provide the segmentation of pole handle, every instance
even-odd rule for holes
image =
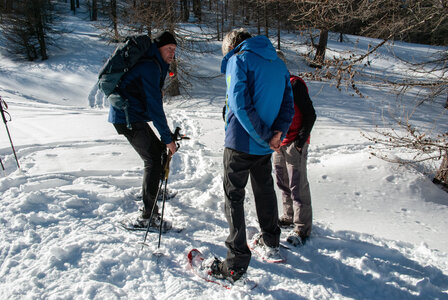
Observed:
[[[6,118],[5,114],[8,114],[9,116],[10,117],[9,113],[6,112],[7,108],[8,110],[8,106],[7,104],[1,97],[0,95],[0,110],[4,124],[5,122],[5,124],[9,121]]]

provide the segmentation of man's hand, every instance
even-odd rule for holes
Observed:
[[[271,149],[279,153],[280,151],[281,138],[282,132],[278,131],[274,131],[274,134],[269,143]]]
[[[169,151],[169,155],[173,155],[176,152],[177,148],[175,143],[173,142],[169,143],[171,144],[166,144],[167,147]]]

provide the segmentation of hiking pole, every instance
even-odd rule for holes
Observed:
[[[161,221],[159,231],[158,249],[160,247],[161,240],[163,221],[165,204],[166,200],[167,192],[167,185],[169,174],[170,169],[169,169],[171,158],[173,154],[172,154],[170,150],[169,153],[167,157],[166,156],[166,161],[164,170],[163,179],[165,182],[164,191],[162,197],[162,206]],[[189,137],[184,136],[186,135],[181,135],[180,132],[181,128],[177,126],[173,135],[173,140],[175,141],[179,141],[183,139],[189,139]],[[180,144],[176,142],[176,151],[180,148]]]
[[[1,159],[0,157],[0,164],[3,170],[4,172],[5,170],[5,168]]]
[[[161,238],[163,222],[164,211],[166,199],[167,190],[167,186],[169,171],[169,167],[171,159],[172,153],[168,154],[167,160],[164,171],[164,179],[165,183],[163,195],[162,206],[161,220],[160,224],[159,233],[158,248],[160,248]]]
[[[147,236],[149,232],[150,227],[157,201],[158,198],[164,182],[164,174],[162,174],[162,176],[160,180],[160,184],[155,197],[153,205],[151,211],[148,225],[145,233],[144,240],[142,244],[142,249],[143,251],[143,246],[147,244],[146,243]],[[167,155],[165,151],[162,155],[162,161],[166,161],[165,162],[163,165],[165,171],[166,165],[168,162]]]
[[[143,249],[146,244],[147,235],[148,235],[151,223],[154,212],[158,197],[162,188],[163,184],[164,181],[162,180],[161,179],[159,187],[157,191],[151,211],[148,225],[145,233],[144,240],[142,244],[142,249],[140,250],[144,250]]]
[[[20,169],[20,167],[16,153],[7,124],[8,120],[7,121],[6,115],[8,115],[9,119],[9,121],[11,121],[11,117],[9,113],[6,111],[8,108],[8,106],[6,102],[0,97],[0,110],[2,117],[4,123],[6,128],[10,143],[18,168]],[[2,165],[2,166],[4,170],[3,162]]]
[[[163,191],[162,198],[162,214],[160,217],[159,239],[159,243],[157,244],[157,248],[160,248],[160,242],[162,238],[162,237],[163,215],[165,211],[165,206],[167,190],[168,180],[168,176],[170,172],[170,168],[171,156],[173,155],[170,150],[166,159],[165,167],[163,176],[163,180],[165,180],[165,187]],[[176,129],[174,132],[173,136],[173,140],[177,142],[177,141],[184,140],[189,140],[190,138],[180,134],[180,127],[176,127]],[[176,143],[176,152],[180,147],[179,143]]]
[[[162,196],[162,211],[159,232],[158,248],[160,248],[162,228],[163,224],[163,218],[166,199],[167,190],[167,186],[169,171],[169,166],[171,159],[172,154],[170,155],[165,152],[162,155],[162,161],[164,161],[163,166],[163,172],[160,183],[153,206],[151,212],[149,222],[145,233],[144,240],[142,244],[142,251],[145,244],[146,246],[146,241],[149,230],[154,212],[157,200],[163,185],[165,182],[164,190]],[[173,141],[179,141],[183,139],[190,139],[189,137],[180,134],[181,127],[176,127],[174,134],[172,134]],[[179,143],[176,143],[176,149],[177,151],[180,147]]]

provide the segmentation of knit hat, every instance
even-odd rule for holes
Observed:
[[[159,48],[168,44],[172,44],[177,45],[177,43],[174,37],[170,32],[166,31],[164,31],[157,35],[154,39],[154,41],[158,48]]]

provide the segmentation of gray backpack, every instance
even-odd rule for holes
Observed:
[[[123,75],[133,67],[145,55],[152,45],[152,41],[148,35],[128,36],[124,42],[118,45],[113,53],[100,70],[98,78],[98,87],[106,96],[110,104],[115,108],[124,111],[128,129],[132,130],[128,112],[128,100],[124,98],[118,93],[117,88]],[[152,58],[146,58],[149,59],[155,60]]]

